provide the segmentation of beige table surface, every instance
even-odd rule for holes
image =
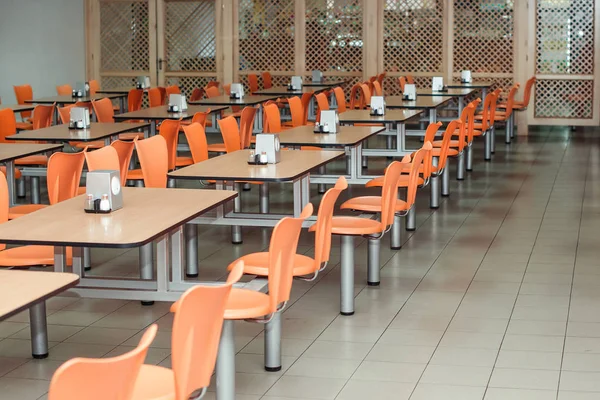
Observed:
[[[221,95],[214,97],[208,98],[195,101],[190,101],[187,103],[193,105],[216,106],[243,106],[260,104],[270,100],[276,100],[278,96],[270,95],[246,95],[240,99],[231,99],[229,95]]]
[[[335,134],[316,134],[313,132],[314,126],[301,126],[282,131],[279,135],[281,145],[290,145],[327,147],[354,146],[379,133],[384,131],[386,127],[350,126],[341,126],[339,132]]]
[[[476,81],[469,83],[455,82],[451,82],[447,84],[448,89],[449,88],[473,88],[477,89],[488,88],[492,86],[493,86],[494,82],[488,81],[480,81],[474,82]]]
[[[150,242],[208,211],[236,197],[237,192],[222,190],[177,189],[137,188],[123,187],[123,208],[108,214],[87,214],[83,211],[85,195],[78,196],[72,199],[64,201],[0,225],[0,243],[17,244],[35,244],[82,247],[103,247],[122,248],[137,247]]]
[[[29,143],[25,144],[19,143],[4,143],[0,145],[0,162],[4,162],[13,160],[31,155],[42,153],[47,151],[51,151],[55,150],[62,149],[62,145],[58,144],[45,144]]]
[[[309,93],[314,92],[316,93],[332,89],[328,86],[303,86],[301,90],[293,90],[295,91],[288,90],[287,86],[277,86],[267,89],[263,89],[258,91],[253,94],[257,95],[273,95],[285,97],[288,96],[299,96],[305,93]]]
[[[348,110],[340,114],[339,115],[340,123],[397,123],[405,122],[410,119],[421,114],[423,110],[395,109],[397,110],[387,110],[384,116],[370,116],[370,110]],[[387,97],[386,102],[387,104]]]
[[[247,162],[250,152],[249,150],[241,150],[235,152],[222,155],[169,173],[169,177],[178,179],[256,181],[281,182],[292,181],[306,174],[310,171],[345,155],[344,151],[281,150],[281,162],[276,164],[258,165],[249,165]]]
[[[5,109],[10,109],[14,111],[14,112],[31,111],[35,108],[35,104],[26,104],[22,105],[16,104],[8,105],[0,104],[0,110]]]
[[[10,140],[37,140],[61,142],[74,141],[81,141],[85,142],[98,140],[108,138],[114,135],[149,127],[149,123],[96,123],[92,122],[90,128],[85,130],[73,129],[69,129],[67,124],[56,125],[38,130],[26,131],[7,137]]]
[[[0,270],[0,321],[28,308],[32,305],[51,297],[67,289],[76,285],[79,281],[79,277],[71,273],[65,273],[34,271],[8,270]]]
[[[443,92],[438,91],[434,91],[430,88],[422,88],[417,90],[417,96],[460,96],[462,97],[467,96],[475,92],[476,90],[472,88],[449,88],[447,91]]]
[[[114,121],[135,119],[140,120],[154,120],[177,119],[187,120],[193,118],[194,114],[198,112],[205,112],[210,109],[211,112],[221,111],[227,109],[227,107],[221,106],[210,106],[188,105],[188,109],[186,112],[178,113],[172,113],[168,112],[168,106],[162,106],[142,109],[137,111],[114,115]]]
[[[25,103],[44,104],[51,104],[55,103],[60,104],[74,104],[78,102],[90,102],[93,100],[99,100],[104,98],[115,99],[119,98],[124,96],[124,94],[96,94],[94,95],[86,96],[78,98],[70,96],[52,96],[39,98],[35,98],[31,100],[26,100]]]
[[[402,96],[386,96],[385,99],[386,107],[389,108],[412,109],[430,109],[439,107],[444,104],[451,101],[453,97],[447,96],[417,96],[417,99],[414,101],[407,100],[403,100]]]

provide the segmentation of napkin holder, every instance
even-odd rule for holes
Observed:
[[[275,164],[280,162],[280,140],[278,134],[256,134],[255,153],[258,154],[262,154],[263,152],[267,154],[268,164]]]
[[[90,195],[92,196],[95,204],[98,204],[103,195],[108,195],[108,199],[110,206],[110,212],[115,211],[123,207],[122,191],[120,177],[120,172],[116,170],[98,170],[88,172],[86,176],[86,198]],[[99,207],[89,208],[86,206],[85,211],[89,213],[108,213],[97,208]]]
[[[244,88],[242,84],[238,83],[232,83],[230,89],[230,99],[242,99],[244,96]]]
[[[470,83],[472,82],[472,78],[471,71],[467,70],[463,70],[465,71],[461,71],[461,83]]]
[[[413,84],[405,84],[404,90],[403,93],[403,100],[414,101],[416,100],[416,86]]]
[[[288,86],[288,90],[293,91],[298,91],[302,89],[302,77],[300,76],[292,76],[291,79],[290,83]]]
[[[371,98],[371,102],[370,106],[371,112],[370,114],[373,116],[381,116],[385,115],[385,101],[383,96],[372,96]]]
[[[312,82],[315,83],[321,83],[323,80],[323,74],[322,72],[318,70],[314,70],[313,72],[312,70]]]
[[[432,91],[437,92],[447,92],[447,88],[444,84],[444,82],[443,77],[433,77],[432,82]]]
[[[338,114],[336,110],[324,110],[320,112],[320,122],[317,127],[317,125],[315,125],[314,133],[335,134],[339,132],[339,118]]]
[[[186,111],[188,107],[187,106],[187,102],[185,96],[180,94],[170,94],[169,96],[168,111],[176,113]]]
[[[138,76],[136,80],[136,88],[139,89],[146,89],[150,88],[151,84],[150,83],[150,78],[147,76]]]
[[[90,118],[89,109],[84,107],[74,107],[70,109],[69,129],[74,129],[78,130],[85,129],[89,129],[91,125],[90,122]]]

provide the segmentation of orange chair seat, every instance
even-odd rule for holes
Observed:
[[[159,366],[146,364],[143,364],[138,374],[134,388],[132,400],[175,400],[175,378],[173,370]]]
[[[212,144],[209,144],[207,147],[209,152],[225,153],[226,151],[225,144],[223,143],[216,143]]]
[[[177,158],[176,156],[176,167],[183,167],[187,166],[195,164],[194,163],[192,157],[182,157],[178,156]]]
[[[461,145],[460,144],[459,140],[450,140],[449,146],[452,148],[457,148]],[[439,140],[432,142],[432,145],[437,148],[440,148],[442,145],[443,141],[442,140]],[[466,142],[465,140],[465,144],[466,146]]]
[[[15,179],[17,179],[21,178],[22,174],[21,171],[17,168],[15,168]],[[0,172],[2,172],[6,177],[7,172],[6,171],[6,167],[4,166],[0,166]]]
[[[101,148],[105,146],[105,144],[103,140],[97,140],[99,141],[83,142],[70,142],[69,144],[74,147],[79,149],[83,149],[87,147],[91,149],[97,149]]]
[[[128,170],[126,179],[129,180],[143,180],[143,174],[141,169],[131,169],[133,170]]]
[[[0,251],[0,266],[5,267],[25,267],[37,265],[54,265],[54,246],[39,246],[24,246],[7,249]],[[72,247],[66,247],[67,262],[68,266],[72,264]]]
[[[133,132],[129,133],[125,133],[121,134],[118,136],[119,140],[130,141],[132,141],[136,139],[141,140],[143,140],[145,137],[143,132]]]
[[[44,155],[33,155],[21,158],[20,158],[15,161],[15,165],[47,165],[48,159],[48,157]]]
[[[33,128],[33,124],[30,122],[16,122],[16,129],[20,131],[21,130],[32,130]]]
[[[241,260],[244,262],[244,274],[251,274],[261,276],[268,276],[269,268],[269,252],[258,252],[256,253],[248,254],[238,259],[227,267],[229,271]],[[315,272],[315,261],[313,258],[299,254],[295,254],[294,259],[293,276],[302,276],[312,274]]]
[[[8,216],[9,220],[15,219],[47,207],[47,205],[41,204],[26,204],[14,206],[9,208],[9,214]]]
[[[340,208],[343,209],[349,209],[367,212],[377,213],[381,212],[381,196],[362,196],[353,198],[343,203]],[[396,202],[395,211],[404,211],[408,209],[407,203],[403,200],[397,199]]]
[[[373,179],[367,182],[365,186],[368,187],[383,187],[384,177],[380,176]],[[401,175],[399,179],[397,187],[401,188],[408,187],[409,177],[408,175]],[[424,184],[423,178],[419,177],[417,181],[419,186]],[[423,166],[421,165],[419,169],[419,173],[423,173]],[[410,164],[406,164],[406,165],[410,167]],[[408,172],[408,167],[406,172]]]
[[[323,150],[322,148],[314,146],[301,146],[300,148],[301,150],[312,151],[319,151]]]
[[[242,110],[233,112],[223,113],[222,118],[226,118],[231,116],[237,118],[241,118],[241,111]]]
[[[269,314],[270,306],[270,300],[269,295],[256,291],[246,289],[232,288],[226,306],[224,318],[228,320],[237,320],[258,318]]]
[[[381,233],[382,229],[381,223],[378,221],[370,219],[348,216],[334,216],[332,220],[332,234],[345,235],[368,235]]]
[[[515,102],[513,105],[513,109],[518,110],[522,110],[526,109],[526,105],[524,103],[520,102]],[[497,108],[501,109],[505,109],[507,108],[507,104],[505,103],[499,103],[497,106]]]
[[[81,186],[77,188],[77,195],[85,194],[86,192],[86,188],[85,186]]]

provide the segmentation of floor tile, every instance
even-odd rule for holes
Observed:
[[[349,379],[359,366],[361,362],[360,360],[351,360],[347,359],[343,360],[338,359],[314,358],[303,356],[296,360],[286,373],[286,376],[299,376],[321,378],[319,377],[326,378]]]
[[[419,383],[416,387],[410,399],[411,400],[482,400],[485,392],[485,387],[472,387],[462,386],[440,385]]]
[[[269,396],[280,396],[293,398],[310,399],[317,399],[330,400],[335,399],[338,394],[346,383],[346,379],[334,379],[307,377],[288,376],[282,376],[266,394]]]
[[[559,371],[536,370],[501,368],[495,368],[492,374],[489,384],[489,388],[506,388],[523,389],[546,390],[558,390]]]
[[[362,380],[351,379],[345,386],[339,395],[335,400],[362,400],[366,398],[370,398],[384,400],[408,400],[415,385],[411,383],[387,382],[361,381]]]
[[[541,352],[529,351],[523,351],[501,350],[498,355],[495,367],[500,368],[530,369],[551,370],[559,371],[561,368],[562,354],[560,353]]]
[[[419,382],[423,383],[449,385],[464,386],[483,386],[487,385],[492,369],[491,367],[453,366],[443,365],[430,365],[425,370]]]
[[[556,400],[556,391],[548,390],[536,390],[516,389],[494,388],[488,388],[484,400],[504,400],[508,399],[515,400]]]
[[[374,361],[363,361],[351,378],[354,379],[372,381],[387,381],[396,382],[417,383],[427,364],[403,363],[382,362]]]

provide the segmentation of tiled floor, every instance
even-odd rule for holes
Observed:
[[[600,149],[597,131],[575,132],[561,128],[537,130],[507,147],[499,141],[493,163],[482,163],[482,151],[477,147],[475,171],[462,182],[452,181],[452,194],[434,214],[427,208],[427,193],[420,194],[417,232],[406,236],[401,252],[382,248],[382,285],[376,288],[366,286],[366,243],[358,244],[355,316],[339,317],[339,248],[334,246],[331,265],[316,283],[294,282],[292,304],[284,314],[283,371],[269,374],[262,369],[262,326],[245,323],[236,324],[238,400],[330,399],[457,400],[600,400],[600,253],[597,236],[600,225],[600,179]],[[59,297],[49,301],[50,358],[43,360],[31,360],[27,316],[19,315],[0,325],[0,399],[6,400],[44,399],[52,373],[63,361],[75,356],[103,357],[118,354],[134,347],[141,329],[156,321],[161,328],[146,361],[169,366],[171,316],[165,303],[143,308],[138,302],[113,301]],[[203,278],[222,278],[225,266],[239,255],[267,247],[270,231],[246,231],[245,242],[240,247],[229,244],[228,228],[203,228],[200,245]],[[136,276],[136,252],[94,251],[94,272]],[[290,197],[274,187],[271,201],[274,208],[281,207]],[[300,251],[311,251],[311,236],[302,235]],[[343,196],[357,195],[363,189],[353,188]],[[248,206],[253,206],[255,193],[247,195]]]

